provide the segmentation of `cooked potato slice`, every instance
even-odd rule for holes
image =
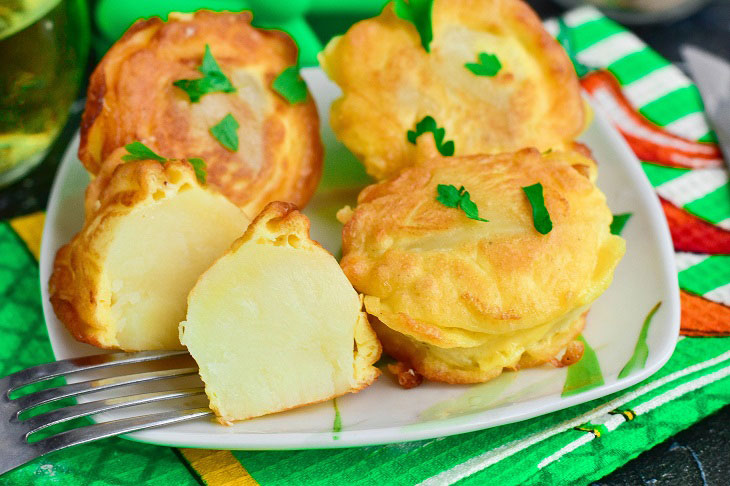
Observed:
[[[235,242],[230,250],[202,275],[189,296],[187,320],[180,324],[180,339],[198,363],[211,407],[223,424],[326,400],[346,393],[359,391],[373,382],[380,372],[372,365],[380,356],[380,346],[361,308],[361,300],[331,254],[309,238],[309,220],[289,204],[272,202],[253,222],[243,237]]]
[[[187,295],[200,275],[245,229],[250,220],[241,210],[223,196],[198,184],[191,166],[184,162],[167,162],[164,166],[152,160],[117,165],[111,176],[94,181],[87,192],[87,208],[93,208],[81,232],[58,252],[49,286],[51,301],[59,318],[78,340],[105,348],[119,348],[127,351],[181,348],[177,328],[185,316]],[[102,192],[97,187],[101,182],[104,186]]]

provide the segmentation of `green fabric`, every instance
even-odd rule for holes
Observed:
[[[594,437],[591,432],[559,427],[562,423],[695,364],[720,356],[730,349],[730,338],[687,338],[680,341],[671,359],[660,371],[645,382],[611,396],[518,423],[456,436],[417,442],[344,449],[292,451],[236,451],[232,453],[258,482],[264,485],[415,484],[432,478],[438,484],[453,483],[474,485],[491,484],[510,485],[584,484],[603,476],[639,454],[730,402],[730,380],[727,376],[710,383],[699,382],[714,372],[723,373],[730,369],[730,355],[707,369],[687,374],[620,405],[620,410],[638,410],[682,386],[694,384],[698,387],[638,415],[630,422],[607,411],[589,422],[602,434],[541,468],[539,464],[579,440]],[[1,477],[0,484],[135,484],[174,485],[199,484],[199,479],[173,448],[151,446],[119,439],[110,439],[48,455]],[[0,223],[0,354],[0,373],[4,375],[31,365],[53,359],[43,321],[37,264],[7,223]],[[637,109],[655,123],[665,125],[703,108],[695,87],[673,91]],[[730,282],[728,257],[709,257],[679,273],[681,286],[700,295]],[[624,86],[668,65],[667,61],[648,48],[642,48],[607,66]],[[624,29],[606,18],[590,18],[579,26],[569,22],[577,52],[612,38]],[[687,203],[684,208],[708,220],[720,221],[730,205],[726,186]],[[654,187],[685,175],[689,171],[644,163],[643,168]],[[554,434],[484,468],[486,458],[496,450],[515,450],[525,445],[531,436],[550,431]],[[442,476],[462,471],[471,468],[463,478]],[[334,34],[346,28],[334,29],[330,21],[323,24]],[[607,426],[610,420],[623,421],[613,429]],[[701,138],[706,141],[715,140],[711,131]],[[347,25],[357,19],[347,18]]]
[[[703,105],[698,91],[695,86],[689,86],[674,91],[646,105],[639,110],[640,113],[660,126],[664,126],[685,116],[703,110]]]
[[[664,183],[682,176],[683,175],[690,171],[690,169],[678,168],[662,166],[654,164],[642,162],[642,168],[649,181],[654,188]]]
[[[730,184],[726,183],[712,192],[692,202],[685,205],[684,208],[695,214],[701,214],[703,218],[712,223],[718,223],[726,219],[730,218]]]
[[[199,484],[173,449],[154,446],[132,442],[117,438],[110,438],[94,443],[70,448],[35,460],[23,467],[0,476],[0,485],[21,485],[94,484],[135,485],[153,480],[157,484],[194,485]],[[38,265],[23,243],[6,222],[0,222],[0,333],[0,377],[27,367],[54,359],[47,336],[41,306]]]
[[[635,81],[651,73],[656,70],[669,64],[666,60],[657,53],[649,48],[646,48],[642,50],[624,57],[608,66],[608,68],[617,78],[622,85],[625,85]]]
[[[730,282],[730,255],[715,255],[709,257],[701,262],[682,271],[678,275],[679,283],[680,287],[698,295],[704,294]]]

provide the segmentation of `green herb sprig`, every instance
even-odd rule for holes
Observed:
[[[543,235],[547,234],[553,229],[553,224],[545,204],[543,192],[543,187],[540,182],[536,184],[522,188],[527,197],[532,209],[533,223],[536,230]]]
[[[203,78],[193,79],[183,79],[173,82],[173,85],[177,86],[187,93],[191,103],[197,103],[203,95],[216,92],[234,93],[236,89],[227,76],[223,73],[211,52],[210,48],[206,43],[205,51],[201,66],[197,68],[203,75]]]
[[[179,160],[174,158],[168,158],[161,156],[139,141],[136,141],[124,146],[128,153],[122,156],[122,160],[126,162],[145,160],[153,160],[158,162],[164,166],[167,162]],[[186,160],[193,167],[196,177],[201,184],[205,184],[207,174],[205,162],[199,158],[190,158]]]
[[[439,184],[437,187],[437,195],[436,200],[445,206],[452,208],[459,208],[465,213],[468,218],[479,221],[487,222],[489,220],[479,217],[478,207],[470,198],[469,192],[462,186],[458,189],[452,185]]]
[[[502,65],[499,59],[496,55],[483,52],[478,55],[478,63],[466,63],[465,67],[477,76],[495,77],[501,69]]]
[[[421,40],[421,43],[426,52],[430,52],[430,44],[433,40],[432,21],[433,0],[410,0],[407,2],[404,0],[395,0],[394,5],[395,14],[402,19],[412,23],[418,32]]]
[[[211,133],[220,143],[224,147],[232,152],[236,152],[239,146],[238,129],[240,125],[233,116],[229,113],[217,124],[210,128]]]
[[[307,101],[307,86],[300,75],[298,66],[290,66],[281,72],[272,83],[272,89],[279,94],[291,104],[301,103]]]
[[[446,156],[452,156],[455,150],[455,146],[453,141],[444,142],[445,134],[445,129],[438,127],[436,122],[432,116],[426,116],[421,121],[416,124],[415,131],[409,130],[407,133],[407,140],[414,145],[416,144],[416,139],[423,134],[429,132],[433,134],[436,147],[441,155]]]
[[[163,164],[170,160],[157,154],[148,147],[139,141],[136,141],[124,146],[128,153],[121,158],[126,162],[140,160],[155,160]]]

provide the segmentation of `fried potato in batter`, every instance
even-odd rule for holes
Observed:
[[[347,393],[359,391],[372,383],[381,372],[373,365],[380,355],[380,345],[362,309],[362,302],[333,257],[309,236],[309,220],[290,204],[275,201],[267,206],[230,250],[203,274],[189,295],[187,321],[180,323],[180,338],[198,364],[212,408],[224,424],[327,400]]]
[[[419,155],[438,156],[431,135],[423,135],[413,144],[407,140],[407,132],[426,116],[432,116],[439,128],[445,128],[445,141],[454,141],[456,155],[508,152],[531,146],[543,150],[564,146],[579,134],[585,123],[584,107],[574,69],[563,49],[543,28],[537,15],[522,0],[434,0],[432,13],[433,37],[429,53],[423,48],[418,32],[413,24],[395,15],[392,2],[376,17],[356,23],[347,33],[331,41],[321,56],[321,64],[330,77],[341,87],[343,94],[331,107],[331,125],[336,135],[364,164],[368,173],[379,179],[388,177],[403,167],[412,165]],[[495,76],[476,75],[465,66],[477,63],[481,53],[496,56],[502,66]]]
[[[200,157],[207,163],[209,183],[250,214],[257,214],[267,202],[280,199],[304,206],[314,192],[320,176],[323,153],[317,110],[310,95],[305,102],[291,104],[270,87],[280,73],[297,62],[297,47],[289,36],[281,31],[256,29],[250,25],[251,13],[219,13],[200,11],[194,14],[170,14],[168,22],[155,18],[135,23],[106,54],[91,76],[86,107],[82,121],[79,157],[87,169],[95,175],[100,171],[102,162],[116,149],[134,141],[139,141],[157,149],[160,155],[170,158]],[[235,87],[235,92],[213,92],[202,96],[198,102],[192,102],[186,92],[173,84],[177,80],[202,78],[198,69],[207,46],[223,72]],[[209,131],[230,113],[238,124],[239,148],[234,152],[223,146]]]
[[[583,316],[592,302],[608,288],[613,277],[613,272],[625,250],[625,240],[610,233],[612,217],[601,191],[594,184],[597,172],[595,162],[574,151],[556,151],[541,155],[536,149],[525,149],[515,153],[435,158],[403,170],[399,175],[363,189],[355,209],[346,208],[337,215],[344,223],[342,268],[356,289],[364,295],[364,304],[386,351],[409,365],[428,379],[453,383],[469,383],[490,380],[507,368],[531,366],[550,360],[583,329]],[[438,184],[464,186],[485,222],[469,219],[461,209],[448,207],[436,200]],[[531,206],[522,188],[541,182],[546,206],[553,224],[552,230],[543,236],[534,228]]]
[[[49,285],[50,300],[57,315],[76,339],[99,347],[129,351],[181,348],[177,327],[185,317],[187,295],[200,275],[244,232],[250,220],[243,211],[222,195],[199,184],[192,167],[184,161],[171,161],[163,165],[155,161],[139,161],[117,165],[104,181],[98,177],[87,190],[87,214],[84,227],[70,242],[58,251]]]

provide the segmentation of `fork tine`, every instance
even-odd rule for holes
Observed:
[[[18,407],[18,414],[29,408],[60,399],[109,389],[128,385],[184,376],[194,375],[198,373],[198,368],[191,367],[168,370],[138,373],[80,382],[43,390],[20,397],[10,402]]]
[[[6,377],[9,383],[8,394],[20,387],[62,375],[120,365],[138,363],[187,354],[187,350],[174,350],[172,351],[149,351],[130,353],[117,353],[96,355],[69,359],[43,364],[19,371]]]
[[[188,421],[214,414],[209,408],[195,408],[184,410],[172,411],[110,421],[73,429],[41,440],[32,444],[39,455],[41,455],[68,447],[100,439],[144,429]]]
[[[166,400],[195,396],[204,394],[204,387],[198,387],[178,390],[144,393],[84,403],[61,408],[23,420],[14,419],[10,421],[19,423],[27,427],[28,431],[25,436],[26,438],[31,434],[47,427],[71,420],[107,411]]]

